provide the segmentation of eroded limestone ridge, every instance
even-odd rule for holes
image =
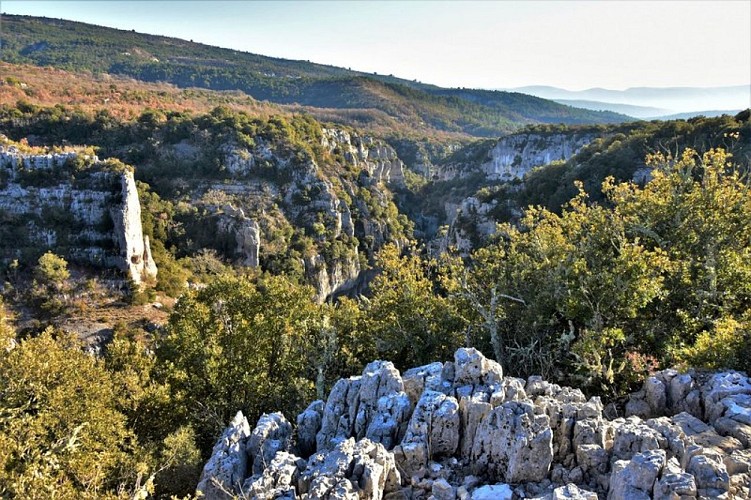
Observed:
[[[503,376],[502,367],[473,348],[457,350],[453,362],[435,363],[399,373],[390,362],[376,361],[368,365],[361,376],[338,380],[326,401],[315,401],[296,418],[296,428],[280,413],[264,414],[253,430],[240,412],[216,444],[197,488],[209,499],[222,499],[237,495],[260,499],[510,499],[514,498],[615,500],[716,498],[743,499],[750,498],[751,438],[751,380],[741,372],[724,372],[700,376],[667,370],[647,379],[642,390],[630,397],[624,418],[607,419],[599,397],[586,399],[581,390],[557,386],[534,376],[526,380]]]
[[[138,285],[144,280],[156,277],[157,269],[152,257],[148,237],[143,235],[140,203],[132,169],[124,165],[100,161],[96,156],[81,155],[76,151],[42,154],[21,153],[15,146],[0,146],[0,210],[4,215],[9,231],[17,227],[13,241],[0,241],[0,259],[18,258],[25,248],[38,249],[54,249],[68,259],[96,266],[116,268],[122,271]]]

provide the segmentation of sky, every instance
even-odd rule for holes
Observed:
[[[441,1],[180,1],[113,0],[68,1],[0,0],[1,12],[68,19],[141,32],[170,36],[271,56],[310,61],[400,77],[449,87],[510,88],[531,85],[548,85],[574,90],[596,87],[615,89],[643,87],[751,85],[751,0],[713,1]]]

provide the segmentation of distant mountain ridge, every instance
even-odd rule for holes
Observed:
[[[3,15],[2,49],[0,59],[7,62],[48,66],[69,70],[116,74],[150,82],[163,81],[182,87],[196,87],[217,90],[240,90],[259,100],[324,108],[361,110],[383,112],[414,129],[445,131],[480,137],[491,137],[507,133],[527,124],[544,123],[584,124],[615,123],[631,120],[625,115],[574,108],[520,93],[466,89],[449,89],[384,75],[371,74],[302,61],[286,60],[204,45],[183,40],[139,33],[62,20],[25,16]]]
[[[589,109],[603,109],[621,112],[640,118],[666,117],[686,113],[692,115],[710,113],[702,110],[728,110],[728,114],[751,107],[751,84],[719,87],[668,87],[664,88],[648,87],[638,87],[621,90],[594,88],[578,91],[574,91],[548,86],[528,86],[505,90],[523,93],[568,104],[576,105]],[[643,110],[639,107],[653,108]]]
[[[575,107],[599,111],[604,110],[616,112],[637,118],[645,119],[668,114],[671,110],[654,107],[615,103],[580,99],[552,99],[556,102]]]

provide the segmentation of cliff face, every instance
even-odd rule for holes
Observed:
[[[494,233],[499,214],[509,218],[520,213],[519,207],[508,202],[514,193],[521,188],[525,175],[533,169],[557,161],[568,161],[598,136],[594,131],[571,130],[566,132],[522,132],[506,136],[491,144],[486,141],[474,143],[455,153],[432,170],[432,178],[437,195],[444,196],[445,213],[440,214],[439,224],[446,226],[430,243],[431,247],[440,253],[451,247],[466,255]],[[496,192],[502,190],[507,194],[506,199],[484,201],[478,193],[484,188]]]
[[[280,413],[264,414],[253,430],[240,412],[216,445],[197,488],[210,499],[229,498],[226,492],[257,498],[304,498],[351,499],[412,498],[461,499],[512,498],[612,500],[721,498],[746,500],[751,493],[751,381],[744,373],[728,372],[701,375],[667,370],[650,377],[626,405],[626,416],[607,416],[598,397],[587,399],[580,390],[557,386],[534,376],[526,380],[503,376],[502,366],[473,349],[458,349],[452,362],[436,363],[399,373],[390,362],[377,361],[368,365],[360,376],[337,381],[326,402],[316,401],[297,417],[295,427]]]
[[[525,174],[535,167],[545,165],[558,160],[568,160],[597,136],[591,133],[557,133],[549,134],[527,133],[521,133],[502,137],[489,153],[490,160],[482,165],[482,169],[489,178],[493,180],[510,181],[516,179],[522,180]]]
[[[402,242],[404,235],[400,228],[390,189],[403,183],[403,164],[393,149],[381,141],[338,129],[321,129],[320,142],[309,145],[317,154],[301,154],[302,145],[290,146],[259,136],[253,138],[253,147],[224,144],[218,148],[223,179],[197,183],[188,191],[193,212],[185,223],[190,240],[177,244],[189,252],[204,247],[214,248],[237,264],[272,269],[284,259],[299,272],[316,288],[318,300],[352,291],[364,285],[368,278],[362,271],[362,263],[371,260],[375,251],[388,242]],[[216,161],[213,150],[202,144],[181,143],[179,149],[182,156],[193,156],[204,162]]]
[[[71,260],[91,265],[119,269],[137,283],[156,276],[157,270],[151,255],[148,239],[144,237],[141,224],[141,209],[132,171],[114,171],[95,157],[80,158],[87,163],[85,168],[76,170],[71,163],[79,157],[75,152],[40,155],[24,155],[12,146],[7,148],[0,147],[0,212],[4,215],[5,231],[0,246],[1,257],[7,259],[22,257],[23,252],[35,253],[40,249],[53,249]]]
[[[382,141],[373,138],[369,136],[362,136],[339,129],[323,129],[322,145],[331,152],[337,150],[342,153],[347,161],[355,165],[364,167],[372,178],[379,182],[389,183],[396,186],[402,186],[404,182],[403,172],[404,164],[398,157],[396,151],[390,146]]]

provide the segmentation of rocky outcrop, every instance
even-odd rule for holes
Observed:
[[[157,269],[152,257],[148,237],[143,235],[141,219],[141,209],[136,186],[132,171],[119,173],[121,186],[119,202],[110,207],[110,215],[113,222],[113,233],[115,241],[119,249],[122,260],[117,267],[125,271],[137,285],[144,279],[155,278],[157,274]]]
[[[203,185],[193,191],[192,198],[196,221],[191,222],[198,246],[211,247],[229,260],[244,266],[277,266],[285,257],[279,253],[294,253],[294,263],[284,263],[302,271],[308,283],[315,287],[318,301],[356,291],[364,287],[371,274],[363,272],[363,262],[371,262],[376,251],[386,243],[404,240],[401,223],[389,214],[392,195],[388,188],[401,185],[403,181],[403,164],[392,148],[380,140],[337,129],[321,129],[320,143],[310,145],[315,153],[258,135],[243,146],[231,142],[218,147],[219,161],[210,156],[204,161],[217,163],[224,181]],[[189,144],[180,143],[180,149],[190,153]],[[207,227],[216,228],[217,235],[205,231]]]
[[[361,376],[337,381],[326,402],[316,401],[297,418],[297,443],[288,439],[294,433],[280,414],[263,415],[253,433],[246,431],[239,415],[217,444],[213,456],[206,466],[199,489],[209,498],[217,498],[207,484],[232,485],[229,491],[252,498],[322,498],[353,499],[410,498],[457,499],[512,498],[609,500],[718,498],[749,499],[751,482],[751,452],[748,441],[751,381],[745,374],[732,371],[701,376],[664,370],[647,380],[626,406],[631,414],[608,421],[599,398],[586,398],[580,390],[557,386],[534,376],[526,380],[503,376],[501,366],[473,349],[458,349],[452,362],[432,364],[399,373],[390,362],[377,361],[368,365]],[[233,454],[244,447],[247,454],[241,458]],[[236,472],[245,466],[242,484]]]
[[[402,186],[404,182],[404,163],[399,159],[395,150],[384,142],[369,136],[362,136],[339,129],[322,129],[322,138],[321,145],[331,152],[337,152],[344,155],[346,161],[365,168],[376,181]]]
[[[6,148],[0,147],[0,172],[7,182],[0,184],[0,210],[9,216],[10,224],[25,228],[22,234],[25,241],[0,241],[0,250],[3,258],[15,258],[24,247],[66,249],[65,258],[91,265],[120,269],[138,285],[144,280],[156,277],[157,269],[152,257],[148,238],[144,236],[141,223],[141,208],[132,171],[113,168],[94,157],[82,157],[87,167],[76,170],[70,164],[79,157],[76,152],[36,155],[22,154],[13,146]]]
[[[231,498],[231,492],[236,491],[241,487],[246,476],[247,462],[246,444],[251,432],[247,419],[239,411],[213,448],[211,458],[204,467],[197,489],[202,492],[208,498],[220,499]]]
[[[220,233],[231,234],[236,242],[235,252],[235,256],[243,266],[250,267],[259,267],[260,244],[261,240],[260,228],[258,222],[247,217],[242,209],[228,204],[223,206],[221,210],[217,211],[218,215],[217,228]]]
[[[535,167],[545,165],[557,160],[568,160],[597,136],[593,133],[556,133],[546,134],[525,132],[502,137],[489,153],[490,160],[482,165],[482,169],[489,178],[494,180],[509,181],[516,179],[523,179],[524,175]]]

